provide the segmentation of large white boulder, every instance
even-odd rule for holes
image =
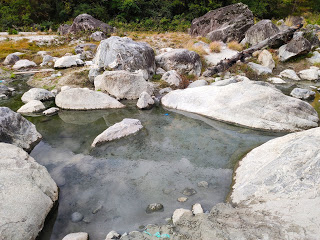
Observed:
[[[23,94],[21,98],[22,102],[26,103],[32,100],[36,100],[43,101],[50,100],[54,99],[55,95],[51,92],[45,89],[39,88],[32,88]]]
[[[31,113],[37,113],[42,111],[46,109],[46,108],[42,102],[38,100],[31,100],[17,110],[18,113],[26,114]]]
[[[41,134],[37,131],[35,125],[30,122],[23,117],[19,114],[6,107],[0,107],[0,142],[3,142],[12,144],[22,148],[27,151],[30,152],[34,147],[42,138]]]
[[[195,113],[209,117],[221,121],[252,128],[271,131],[288,132],[298,131],[318,126],[318,114],[311,105],[301,100],[286,96],[280,91],[266,83],[247,81],[233,83],[223,86],[206,86],[172,91],[162,98],[162,104],[166,107]]]
[[[94,81],[95,89],[98,90],[104,91],[118,99],[138,99],[142,92],[146,92],[151,95],[153,94],[153,84],[148,82],[146,79],[147,78],[142,70],[135,72],[131,72],[123,70],[117,71],[106,71],[102,74],[96,77]]]
[[[156,62],[157,66],[165,70],[166,71],[175,70],[180,74],[188,74],[193,75],[200,76],[201,72],[202,65],[200,57],[196,52],[187,50],[188,49],[169,49],[169,51],[164,52],[159,55],[156,56]]]
[[[123,37],[113,36],[100,42],[100,44],[98,47],[97,52],[93,60],[94,65],[99,69],[103,68],[107,69],[120,70],[126,70],[132,72],[141,69],[147,71],[149,80],[155,72],[155,57],[153,49],[146,43],[136,42],[129,38]]]
[[[38,65],[34,62],[29,60],[27,60],[23,59],[25,60],[20,60],[16,62],[15,63],[13,67],[11,67],[15,70],[18,70],[26,68],[36,67]]]
[[[316,128],[309,130],[291,134],[271,140],[248,153],[241,161],[236,171],[235,180],[231,197],[232,202],[239,206],[249,208],[253,212],[262,212],[271,219],[273,218],[283,222],[282,228],[286,229],[302,227],[303,231],[299,231],[295,233],[291,232],[291,238],[289,234],[286,239],[318,239],[320,232],[318,223],[320,222],[320,208],[318,207],[320,203],[320,174],[319,170],[320,160],[320,151],[319,147],[320,135],[320,128]],[[305,235],[301,238],[299,235]]]
[[[60,108],[64,109],[83,110],[103,109],[114,108],[121,108],[126,107],[115,99],[104,93],[91,90],[87,88],[72,88],[67,90],[62,91],[56,96],[55,101],[56,105]]]
[[[107,129],[95,138],[91,146],[94,147],[103,143],[119,139],[135,133],[142,129],[143,127],[140,121],[136,119],[132,119],[126,118],[120,122],[113,125]]]
[[[54,68],[58,68],[56,69],[63,68],[67,68],[84,65],[84,62],[80,59],[80,55],[74,55],[70,56],[64,56],[60,58],[59,58],[55,61]]]
[[[0,200],[0,217],[1,221],[0,228],[0,239],[7,240],[11,239],[18,240],[34,240],[43,227],[46,217],[58,199],[58,190],[57,186],[49,174],[45,167],[40,165],[22,149],[13,145],[4,143],[0,143]]]

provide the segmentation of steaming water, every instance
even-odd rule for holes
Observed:
[[[43,135],[43,139],[30,154],[38,162],[46,167],[60,189],[59,207],[50,216],[43,231],[39,237],[40,240],[60,240],[67,234],[73,232],[89,232],[90,239],[103,240],[109,231],[115,230],[120,232],[138,230],[140,226],[152,223],[165,223],[165,218],[171,217],[172,212],[178,208],[191,208],[192,204],[200,202],[205,210],[209,210],[216,204],[224,201],[230,189],[234,165],[246,152],[276,136],[276,135],[232,126],[195,115],[181,112],[175,112],[158,107],[148,111],[140,111],[134,106],[135,102],[125,102],[127,108],[114,110],[92,111],[61,111],[58,115],[50,117],[42,116],[27,118],[35,124],[38,130]],[[135,118],[140,120],[144,127],[138,134],[107,144],[95,149],[90,148],[93,139],[108,127],[124,118]],[[186,187],[195,189],[198,193],[189,197],[187,202],[179,203],[176,199],[183,196],[182,192]],[[148,214],[145,211],[149,203],[162,203],[165,211]],[[71,222],[71,215],[75,212],[80,212],[84,217],[83,221],[76,223]],[[0,103],[0,105],[10,105],[14,110],[23,103],[14,103],[10,101]],[[207,181],[209,185],[208,189],[197,187],[199,181]]]

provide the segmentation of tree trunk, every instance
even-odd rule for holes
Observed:
[[[239,60],[243,62],[245,61],[245,58],[250,57],[255,51],[271,46],[281,45],[281,43],[286,43],[290,41],[292,39],[294,32],[301,28],[303,25],[301,22],[300,24],[289,28],[286,30],[282,31],[275,35],[271,37],[266,39],[259,43],[251,47],[240,52],[231,58],[222,60],[215,66],[211,68],[208,68],[203,74],[203,76],[208,77],[214,76],[213,75],[224,71],[231,67]]]

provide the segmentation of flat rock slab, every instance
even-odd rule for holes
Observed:
[[[49,174],[46,168],[40,165],[22,149],[13,145],[4,143],[0,143],[0,200],[0,214],[1,218],[0,231],[0,239],[26,239],[31,240],[35,239],[42,228],[45,220],[47,216],[54,204],[58,199],[58,190],[57,186]]]
[[[278,132],[291,132],[298,131],[318,126],[318,114],[311,105],[301,100],[286,96],[280,91],[266,83],[249,81],[242,81],[244,82],[233,83],[223,86],[206,86],[172,91],[162,98],[162,104],[166,107],[196,113],[202,115],[221,121],[251,128],[256,129]]]
[[[56,104],[59,108],[65,109],[82,110],[102,109],[117,108],[121,108],[126,107],[115,99],[104,93],[91,90],[87,88],[72,88],[67,90],[62,91],[57,95],[55,100]]]
[[[3,142],[12,144],[22,148],[27,151],[31,151],[34,147],[42,138],[41,134],[37,131],[35,125],[30,122],[23,117],[19,114],[6,107],[0,107],[0,141]]]
[[[283,224],[283,228],[287,228],[297,226],[305,229],[299,233],[305,233],[307,236],[299,239],[316,239],[319,237],[320,231],[318,224],[320,221],[320,211],[319,207],[320,201],[320,174],[319,170],[320,160],[320,151],[319,147],[320,135],[320,127],[302,132],[289,134],[285,136],[271,140],[261,146],[256,148],[244,157],[236,171],[235,180],[231,197],[232,202],[245,207],[248,207],[254,211],[263,211],[287,222],[287,224]],[[300,238],[288,238],[291,239],[298,239]]]
[[[113,125],[107,129],[102,133],[95,138],[91,146],[95,147],[100,144],[122,138],[135,133],[142,129],[143,127],[140,121],[136,119],[131,119],[125,118],[127,119],[124,119],[120,122]]]

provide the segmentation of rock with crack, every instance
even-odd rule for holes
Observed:
[[[91,146],[96,147],[104,143],[119,139],[136,133],[142,129],[143,127],[140,121],[136,119],[131,119],[125,118],[120,122],[113,125],[107,129],[95,138]]]
[[[145,76],[144,71],[140,70],[136,72],[131,72],[123,70],[117,71],[106,71],[102,74],[95,77],[94,81],[95,89],[103,91],[119,99],[138,99],[142,92],[146,92],[150,95],[152,95],[154,90],[153,84],[147,81]]]
[[[0,177],[1,181],[0,185],[1,189],[0,194],[1,204],[0,211],[1,220],[0,229],[0,239],[22,239],[31,240],[36,239],[44,224],[46,217],[58,199],[58,189],[56,184],[50,176],[46,168],[39,164],[22,149],[13,145],[5,143],[0,143]]]
[[[139,97],[137,104],[137,107],[140,109],[144,109],[142,110],[147,109],[145,110],[152,108],[152,107],[154,104],[155,103],[152,97],[146,92],[142,92]]]
[[[286,61],[293,57],[309,53],[311,49],[311,45],[309,41],[302,36],[304,35],[300,32],[296,32],[293,37],[291,41],[287,44],[284,45],[279,48],[279,55],[280,61]]]
[[[254,23],[254,18],[253,14],[249,9],[247,5],[240,3],[235,4],[231,5],[225,7],[216,9],[209,12],[203,16],[195,19],[192,22],[190,31],[191,35],[196,36],[200,35],[206,37],[212,41],[219,41],[228,42],[234,40],[240,42],[244,37],[245,33]]]
[[[173,70],[172,70],[170,71],[169,71],[164,74],[163,75],[161,79],[168,83],[172,86],[174,86],[179,87],[182,81],[182,79],[180,75],[179,75],[177,71]]]
[[[282,221],[282,229],[288,229],[296,226],[303,230],[298,231],[291,237],[285,237],[292,239],[317,239],[320,233],[318,224],[320,221],[320,210],[318,207],[320,203],[320,174],[319,170],[320,158],[320,150],[318,146],[320,139],[320,128],[314,129],[291,134],[271,140],[250,152],[241,160],[240,164],[235,173],[235,181],[231,198],[232,202],[239,206],[249,208],[253,211],[265,212],[265,216],[273,216]]]
[[[106,109],[113,108],[121,108],[126,107],[115,99],[104,93],[91,90],[87,88],[71,88],[66,90],[62,91],[56,96],[55,101],[56,105],[60,108],[64,109],[81,110]]]
[[[290,95],[296,98],[304,100],[313,100],[315,97],[316,93],[313,91],[306,89],[299,88],[295,88],[291,91]]]
[[[22,114],[37,113],[42,111],[46,109],[46,108],[42,102],[38,100],[31,100],[17,110],[17,112]]]
[[[6,107],[0,107],[0,142],[10,143],[24,149],[25,151],[30,152],[37,144],[42,138],[41,134],[37,131],[35,125],[30,122],[23,117],[19,114]]]
[[[21,98],[22,102],[26,103],[31,101],[33,100],[37,100],[42,101],[51,100],[55,98],[54,94],[51,92],[45,89],[39,88],[32,88],[23,94]]]
[[[265,19],[263,20],[262,20],[257,23],[249,28],[248,31],[245,32],[245,37],[242,43],[248,43],[251,45],[255,45],[264,40],[276,34],[280,31],[277,26],[273,24],[271,20]]]
[[[164,96],[161,101],[164,106],[175,109],[199,114],[221,121],[250,128],[278,132],[290,132],[299,131],[310,128],[317,127],[319,118],[317,113],[311,105],[301,100],[286,96],[279,90],[265,83],[249,81],[241,81],[243,82],[232,83],[225,86],[206,86],[173,91]]]
[[[156,56],[155,60],[156,60],[157,67],[159,67],[165,70],[166,71],[175,70],[180,74],[186,74],[200,76],[201,72],[202,65],[200,57],[196,52],[187,50],[188,49],[168,49],[168,51],[162,53]]]
[[[93,60],[94,66],[99,69],[126,70],[132,72],[136,71],[141,69],[147,71],[147,78],[151,79],[156,70],[154,50],[146,43],[140,42],[136,42],[129,38],[125,37],[121,38],[122,37],[113,36],[100,42],[100,44],[98,47],[97,52]]]

